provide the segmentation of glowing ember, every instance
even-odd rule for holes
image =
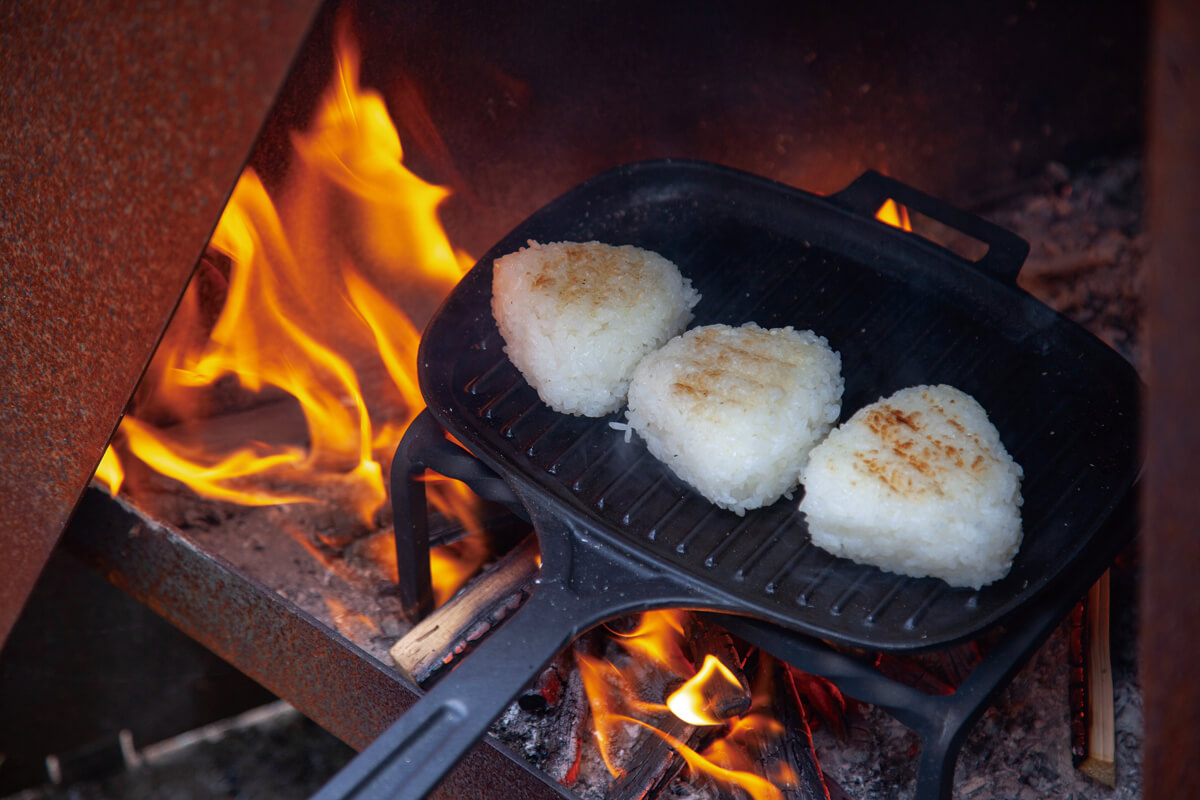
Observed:
[[[875,215],[875,219],[897,228],[910,232],[913,230],[907,208],[889,198],[880,206]]]

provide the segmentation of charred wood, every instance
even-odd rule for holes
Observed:
[[[830,795],[827,783],[817,759],[813,744],[811,731],[801,698],[793,679],[793,671],[773,658],[777,689],[773,694],[773,709],[786,734],[783,738],[780,756],[795,778],[795,785],[802,793],[796,797],[823,798],[828,799]]]
[[[631,765],[612,787],[609,796],[611,800],[639,800],[658,797],[685,766],[685,762],[668,739],[647,731],[639,740],[638,747],[629,756],[627,763]],[[693,726],[669,714],[654,725],[659,731],[693,749],[699,747],[706,735],[705,729]]]
[[[522,753],[526,759],[552,778],[565,786],[571,786],[577,779],[589,727],[590,715],[582,678],[577,670],[573,669],[573,649],[567,649],[543,672],[534,685],[556,685],[557,698],[539,710],[529,711],[525,707],[530,696],[529,691],[510,706],[492,727],[492,734],[512,750]]]
[[[750,712],[778,721],[780,728],[758,724],[744,739],[745,749],[753,760],[755,772],[778,788],[785,800],[829,800],[830,794],[814,749],[810,727],[801,697],[793,680],[793,671],[785,664],[767,653],[758,653],[756,705]]]
[[[567,650],[559,654],[541,673],[535,680],[517,699],[517,703],[523,710],[533,713],[542,713],[556,709],[561,701],[572,667],[571,651]]]
[[[731,635],[700,614],[691,614],[688,629],[688,655],[695,668],[699,669],[709,655],[713,656],[735,676],[738,682],[737,687],[723,681],[714,687],[721,692],[719,697],[711,698],[709,709],[717,719],[727,720],[744,714],[751,708],[752,698],[750,685],[743,669],[744,660],[740,655]]]
[[[489,631],[516,610],[531,593],[538,570],[536,537],[530,536],[520,545],[505,555],[461,592],[418,624],[392,647],[391,655],[398,668],[415,683],[423,686],[433,677],[465,654]]]
[[[580,660],[608,664],[616,670],[605,675],[612,695],[593,704],[591,710],[608,709],[631,720],[603,726],[592,718],[589,727],[600,735],[585,739],[585,753],[578,783],[570,787],[584,800],[638,800],[662,796],[687,763],[677,750],[679,744],[694,750],[702,746],[706,738],[722,726],[694,726],[665,710],[665,699],[683,683],[694,657],[690,643],[695,614],[682,616],[683,627],[678,650],[663,652],[651,659],[627,644],[625,638],[643,627],[644,615],[634,615],[611,620],[598,630],[576,642],[575,648]]]

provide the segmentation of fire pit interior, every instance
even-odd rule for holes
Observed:
[[[1142,9],[1119,5],[1082,16],[1038,3],[913,9],[873,2],[821,8],[701,4],[485,7],[467,2],[323,8],[64,544],[65,557],[84,562],[351,745],[362,749],[533,592],[537,548],[506,487],[468,462],[440,463],[461,484],[430,473],[416,499],[433,546],[430,595],[422,596],[423,564],[397,558],[387,477],[400,438],[423,408],[413,369],[420,333],[443,297],[480,255],[526,216],[577,183],[618,164],[663,157],[709,160],[822,194],[836,191],[866,169],[877,169],[1008,227],[1033,244],[1020,284],[1141,366],[1141,91],[1146,20]],[[841,648],[829,678],[786,662],[804,660],[761,627],[694,613],[658,612],[615,620],[583,636],[552,662],[441,788],[445,796],[648,797],[907,797],[917,790],[917,735],[884,713],[882,695],[852,697],[858,664],[937,702],[971,679],[992,654],[1013,650],[992,685],[1029,663],[968,737],[958,771],[932,779],[964,797],[1017,796],[1134,797],[1141,789],[1137,688],[1132,655],[1132,551],[1113,567],[1111,597],[1097,590],[1040,646],[1077,598],[1067,596],[1016,645],[995,630],[965,645],[911,657]],[[1099,734],[1085,730],[1103,705],[1085,651],[1112,607],[1118,719]],[[893,223],[957,247],[945,230],[900,208]],[[1076,760],[1117,784],[1116,792],[1074,770]],[[1095,740],[1115,730],[1116,759]],[[1124,508],[1112,524],[1133,526],[1133,508]]]

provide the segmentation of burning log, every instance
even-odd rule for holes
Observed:
[[[814,750],[810,726],[790,669],[786,664],[759,651],[755,703],[750,713],[743,721],[745,732],[734,731],[752,761],[753,771],[777,787],[785,800],[811,800],[816,797],[828,800],[831,796]]]
[[[747,791],[757,797],[808,798],[829,796],[813,749],[806,714],[788,667],[765,653],[751,656],[759,666],[753,692],[744,672],[744,662],[731,635],[698,614],[683,618],[683,646],[700,671],[671,696],[687,692],[694,700],[689,710],[700,710],[695,719],[679,712],[669,698],[668,704],[677,714],[650,721],[655,728],[655,735],[641,738],[631,754],[623,756],[623,763],[630,765],[605,795],[636,800],[657,795],[670,786],[686,763],[693,767],[692,785],[716,797],[742,798]],[[703,753],[695,752],[707,743]]]
[[[699,671],[710,657],[720,663],[724,675],[733,677],[734,681],[710,681],[706,689],[706,711],[716,720],[727,720],[744,714],[751,708],[752,698],[750,686],[743,670],[743,660],[738,652],[731,635],[701,615],[691,615],[691,623],[688,627],[688,646],[690,659]]]
[[[1069,621],[1071,736],[1072,761],[1076,768],[1090,777],[1109,786],[1115,786],[1115,732],[1113,686],[1109,638],[1110,578],[1107,570],[1072,612]]]
[[[684,759],[679,756],[671,739],[693,748],[698,747],[706,735],[705,729],[688,723],[672,715],[666,715],[656,727],[662,733],[672,739],[648,733],[640,738],[638,747],[630,756],[627,762],[632,765],[612,786],[609,796],[612,800],[639,800],[656,797],[672,782],[685,765]]]
[[[436,674],[457,660],[493,627],[517,609],[529,595],[538,572],[536,537],[530,536],[474,581],[468,590],[460,593],[419,623],[393,646],[390,652],[397,667],[414,682],[423,686]]]
[[[717,718],[717,709],[745,706],[740,697],[746,685],[744,678],[739,682],[742,661],[728,635],[693,614],[677,611],[661,611],[612,621],[604,629],[608,635],[590,637],[594,650],[585,652],[582,641],[576,644],[577,658],[587,688],[597,747],[590,748],[576,788],[582,795],[629,800],[658,796],[674,781],[689,759],[699,759],[695,752],[709,738],[724,729],[725,717]],[[711,668],[708,675],[683,682],[682,677],[695,672],[702,662],[721,665],[719,671]],[[672,713],[670,697],[685,696],[690,713]]]
[[[773,694],[772,708],[785,731],[780,749],[780,757],[795,777],[795,787],[801,790],[800,797],[830,798],[829,782],[825,778],[819,765],[813,745],[811,730],[792,672],[785,664],[773,659],[774,665],[776,690]]]

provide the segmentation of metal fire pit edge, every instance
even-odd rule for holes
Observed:
[[[353,748],[362,750],[419,698],[420,689],[285,598],[222,559],[203,550],[183,532],[167,525],[148,522],[123,501],[91,486],[64,534],[62,545],[112,583],[283,699]],[[461,800],[521,797],[531,800],[572,800],[574,796],[490,738],[484,738],[452,772],[433,797]]]

